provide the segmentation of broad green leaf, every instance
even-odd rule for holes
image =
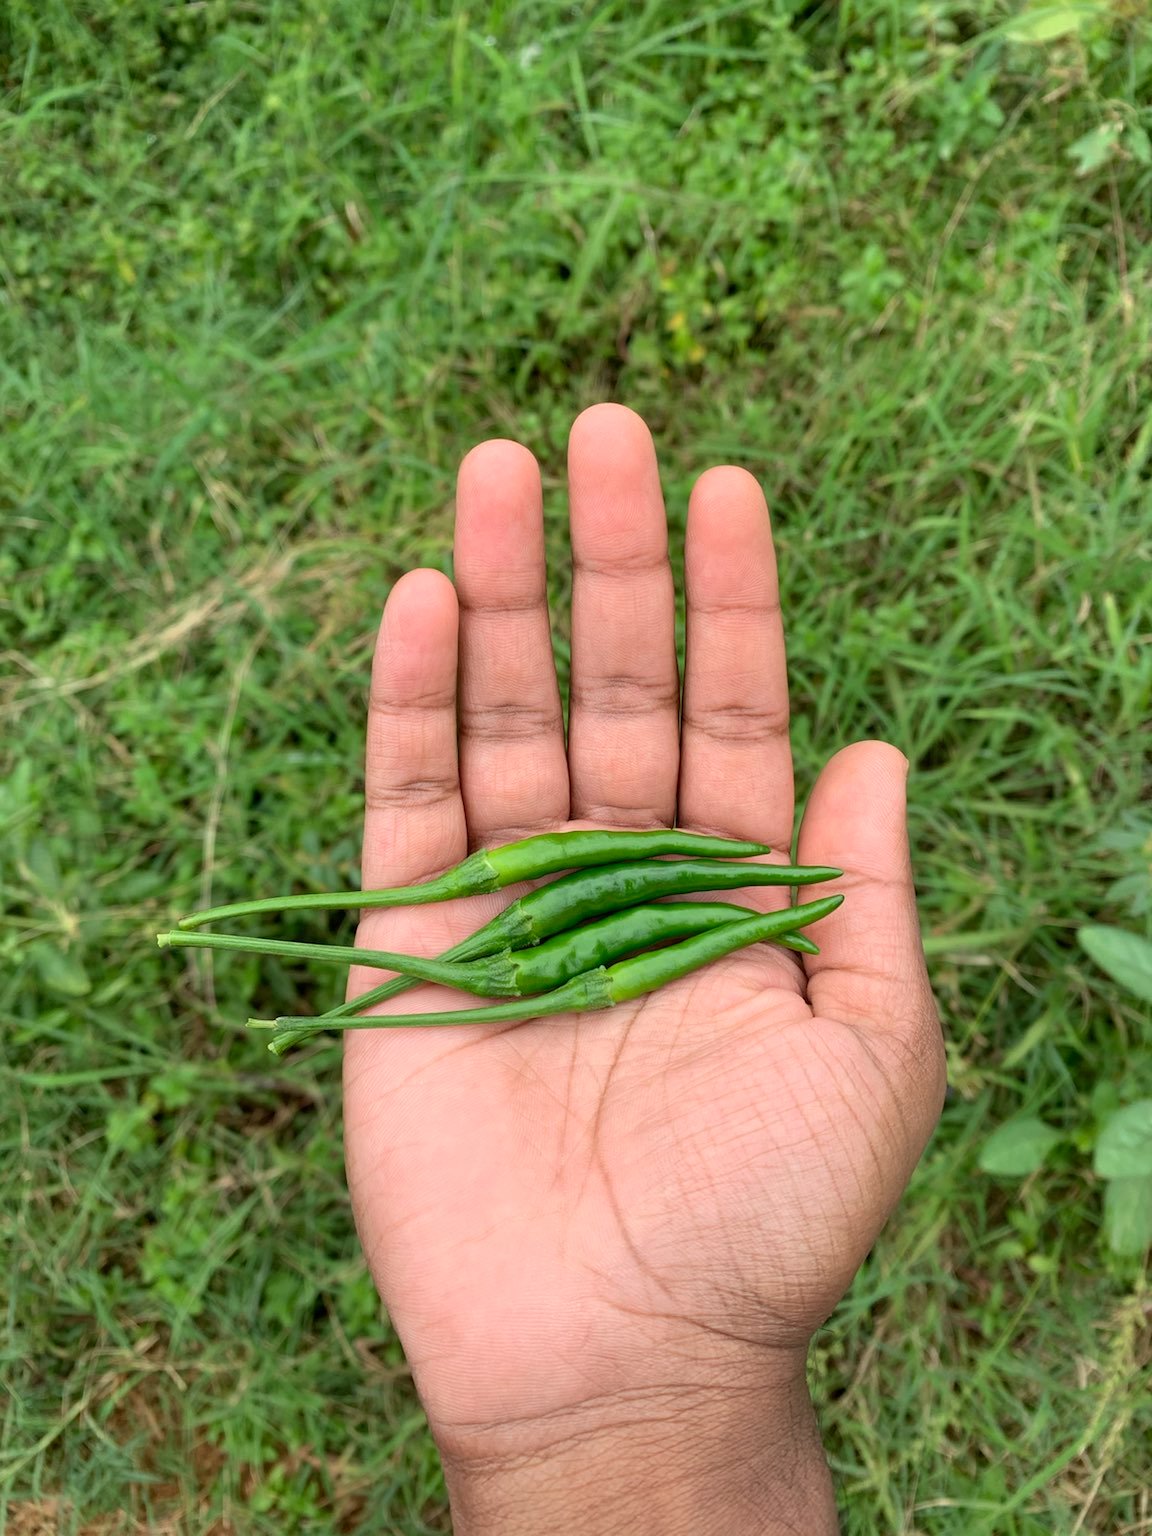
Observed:
[[[1143,1099],[1128,1105],[1114,1113],[1103,1128],[1095,1147],[1094,1168],[1097,1175],[1105,1179],[1131,1179],[1152,1177],[1152,1099]]]
[[[1116,1254],[1140,1256],[1152,1245],[1152,1178],[1115,1179],[1106,1186],[1104,1207],[1105,1231],[1108,1245]]]
[[[1023,1061],[1052,1034],[1056,1021],[1054,1014],[1047,1010],[1038,1017],[1005,1055],[1002,1064],[1004,1072],[1010,1072]]]
[[[1099,13],[1099,7],[1092,5],[1039,7],[1026,11],[1005,29],[1004,34],[1012,42],[1038,44],[1052,41],[1066,35],[1079,34]]]
[[[1152,943],[1137,935],[1122,929],[1103,925],[1090,925],[1081,928],[1078,934],[1081,945],[1098,966],[1127,990],[1143,1000],[1152,1002]]]
[[[1131,123],[1126,126],[1124,137],[1124,147],[1131,156],[1141,164],[1146,165],[1152,164],[1152,140],[1144,129],[1139,124]]]
[[[60,877],[59,867],[52,848],[46,840],[38,837],[31,842],[28,848],[25,860],[25,869],[40,891],[45,894],[54,895],[59,891]]]
[[[1067,155],[1076,162],[1076,175],[1085,176],[1107,164],[1113,158],[1123,127],[1117,122],[1108,122],[1100,125],[1074,142],[1066,151]]]
[[[1032,1174],[1041,1166],[1050,1150],[1061,1138],[1060,1133],[1043,1121],[1034,1117],[1017,1117],[998,1127],[984,1144],[978,1159],[979,1167],[985,1172],[1004,1177],[1022,1177]]]
[[[86,995],[91,989],[91,983],[85,970],[79,959],[46,940],[32,946],[32,955],[42,980],[47,987],[63,996],[76,997]]]

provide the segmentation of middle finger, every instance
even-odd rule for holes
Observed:
[[[679,675],[675,647],[675,596],[667,543],[667,525],[652,439],[641,418],[622,406],[604,404],[587,409],[574,423],[569,444],[570,519],[573,560],[572,651],[568,753],[573,817],[623,826],[671,825],[675,819],[678,770]]]

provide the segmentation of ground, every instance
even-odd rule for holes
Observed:
[[[567,659],[563,446],[571,416],[594,399],[622,399],[645,414],[657,438],[675,541],[693,474],[715,461],[741,462],[763,480],[775,517],[788,622],[799,786],[847,739],[883,734],[910,754],[912,830],[933,976],[948,1031],[952,1089],[941,1127],[901,1209],[814,1350],[813,1379],[850,1536],[1036,1536],[1152,1532],[1151,1290],[1144,1261],[1108,1254],[1090,1149],[1109,1108],[1152,1093],[1147,1011],[1110,983],[1076,943],[1085,918],[1146,931],[1150,917],[1148,775],[1152,281],[1152,33],[1144,0],[1059,6],[739,3],[434,3],[8,0],[0,11],[0,714],[0,820],[4,1327],[0,1529],[30,1532],[447,1532],[437,1457],[357,1250],[342,1177],[336,1042],[275,1063],[242,1028],[247,1013],[314,1011],[339,995],[333,970],[157,952],[150,936],[191,905],[355,879],[364,693],[374,626],[390,581],[419,562],[449,569],[453,468],[477,439],[512,434],[534,448],[545,471],[558,661]],[[977,1165],[989,1132],[1022,1110],[1042,1115],[1062,1136],[1035,1175],[996,1180]],[[298,937],[348,931],[316,916]]]

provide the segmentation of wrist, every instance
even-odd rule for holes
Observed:
[[[622,1391],[526,1421],[437,1431],[457,1536],[619,1536],[784,1536],[834,1536],[838,1529],[831,1481],[800,1359],[797,1370],[784,1380],[763,1380],[754,1370],[741,1379],[668,1383]]]

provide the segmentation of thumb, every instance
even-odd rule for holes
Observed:
[[[933,1086],[943,1090],[943,1051],[939,1017],[929,981],[921,940],[907,831],[906,808],[907,759],[895,748],[881,741],[861,741],[832,757],[819,777],[805,811],[799,837],[799,860],[843,868],[845,876],[828,888],[844,891],[845,903],[819,926],[820,955],[805,958],[809,1000],[817,1014],[851,1023],[898,1046],[936,1079]]]

